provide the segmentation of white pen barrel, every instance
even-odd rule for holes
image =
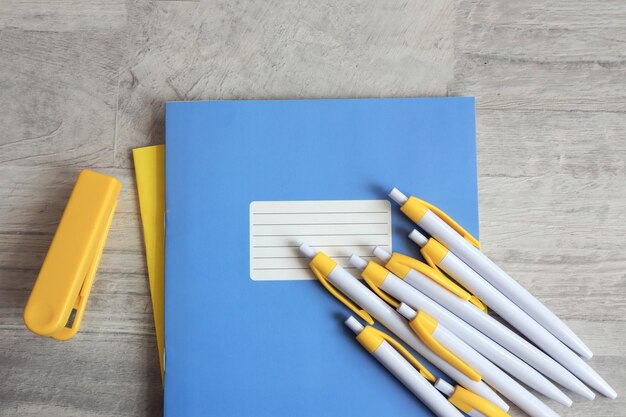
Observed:
[[[462,415],[439,391],[416,370],[400,353],[387,342],[385,340],[372,354],[377,360],[399,380],[435,414],[440,417],[462,417]]]
[[[488,337],[483,334],[400,278],[391,274],[384,281],[380,289],[417,310],[421,310],[436,319],[465,342],[513,376],[539,392],[567,406],[571,405],[572,401],[560,390],[537,371]],[[537,353],[558,368],[563,368],[537,349]],[[411,271],[409,275],[415,272]]]
[[[433,337],[462,360],[480,373],[484,380],[517,405],[528,414],[532,416],[558,416],[558,414],[524,388],[517,382],[445,328],[440,325],[433,332]]]
[[[444,380],[438,378],[434,386],[446,396],[451,396],[454,392],[455,388]],[[465,413],[471,417],[488,417],[474,409],[472,409]]]
[[[338,265],[332,271],[327,278],[330,282],[357,305],[364,309],[372,316],[382,323],[391,330],[396,331],[385,324],[388,323],[396,328],[403,327],[398,325],[404,324],[404,320],[401,316],[354,276]],[[406,328],[410,330],[408,324]]]
[[[436,355],[421,342],[411,329],[407,321],[356,278],[339,266],[338,266],[328,275],[327,279],[344,294],[362,308],[366,310],[377,320],[401,339],[432,364],[466,388],[508,411],[509,406],[490,388],[485,383],[473,381]]]
[[[445,289],[424,275],[412,269],[405,277],[406,282],[437,302],[509,350],[519,350],[522,345],[527,349],[532,345],[492,317],[486,314],[469,302],[461,299]],[[534,328],[533,335],[541,334],[534,340],[544,351],[582,381],[609,398],[616,398],[616,393],[587,363],[551,334],[543,329],[538,334]]]
[[[438,324],[432,335],[435,339],[441,343],[444,347],[452,352],[464,362],[474,369],[481,373],[485,367],[494,366],[488,360],[442,325]]]
[[[481,293],[486,297],[490,297],[490,299],[494,299],[494,292],[498,292],[503,297],[507,300],[509,304],[516,305],[485,280],[466,264],[453,253],[449,251],[437,265],[440,268],[481,300],[483,300]],[[492,309],[492,305],[485,299],[485,303]]]
[[[505,347],[513,346],[519,343],[527,343],[519,336],[469,302],[458,297],[418,271],[412,270],[404,277],[404,281],[430,298],[483,333]]]
[[[524,310],[547,330],[588,360],[592,355],[591,351],[575,334],[571,329],[520,284],[500,268],[484,254],[465,239],[429,209],[417,224],[445,246],[511,300]]]
[[[448,252],[438,265],[443,270],[473,293],[501,317],[540,347],[547,334],[550,340],[554,337],[539,324],[505,296],[452,253]],[[594,398],[595,394],[577,378],[560,366],[555,367],[553,361],[546,362],[546,356],[535,348],[529,350],[528,346],[515,345],[511,351],[516,354],[536,369],[566,388],[590,400]]]

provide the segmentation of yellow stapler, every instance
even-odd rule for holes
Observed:
[[[39,335],[51,337],[58,340],[67,340],[74,336],[79,328],[103,249],[121,188],[121,183],[115,178],[84,169],[79,175],[25,308],[24,313],[24,321],[29,330]]]

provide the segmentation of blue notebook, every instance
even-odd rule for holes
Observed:
[[[395,205],[382,201],[393,186],[439,206],[477,237],[478,225],[474,98],[389,99],[171,102],[166,104],[166,149],[165,416],[267,417],[348,416],[412,416],[432,414],[358,344],[342,322],[351,313],[315,280],[306,280],[306,262],[298,258],[297,243],[303,239],[328,251],[359,248],[369,252],[377,243],[417,257],[418,249],[406,237],[412,226]]]

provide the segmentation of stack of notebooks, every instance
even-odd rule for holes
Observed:
[[[407,235],[416,225],[386,197],[392,186],[436,204],[474,236],[478,237],[478,218],[474,98],[431,98],[427,99],[386,99],[174,102],[166,104],[166,145],[135,149],[134,156],[159,351],[164,379],[164,416],[331,416],[432,415],[430,410],[354,342],[354,335],[342,322],[351,314],[361,319],[327,292],[309,266],[310,259],[298,249],[303,242],[327,255],[356,279],[360,274],[358,260],[379,262],[372,253],[398,252],[420,259],[419,248]],[[418,354],[411,343],[407,342],[410,352],[437,377],[454,382]],[[495,402],[507,410],[506,401],[519,402],[515,394],[501,399],[494,393]],[[565,404],[572,402],[555,387],[554,398]],[[543,410],[540,406],[524,410],[537,416]],[[379,321],[374,325],[392,335]],[[411,237],[420,243],[420,234]]]

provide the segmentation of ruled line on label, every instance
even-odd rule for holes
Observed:
[[[250,203],[250,277],[254,280],[306,280],[315,279],[308,265],[309,261],[298,252],[299,244],[305,242],[314,248],[323,251],[334,259],[341,266],[354,271],[348,261],[351,254],[356,254],[367,259],[373,259],[371,252],[376,245],[391,251],[391,206],[387,200],[350,200],[330,201],[258,201]]]

